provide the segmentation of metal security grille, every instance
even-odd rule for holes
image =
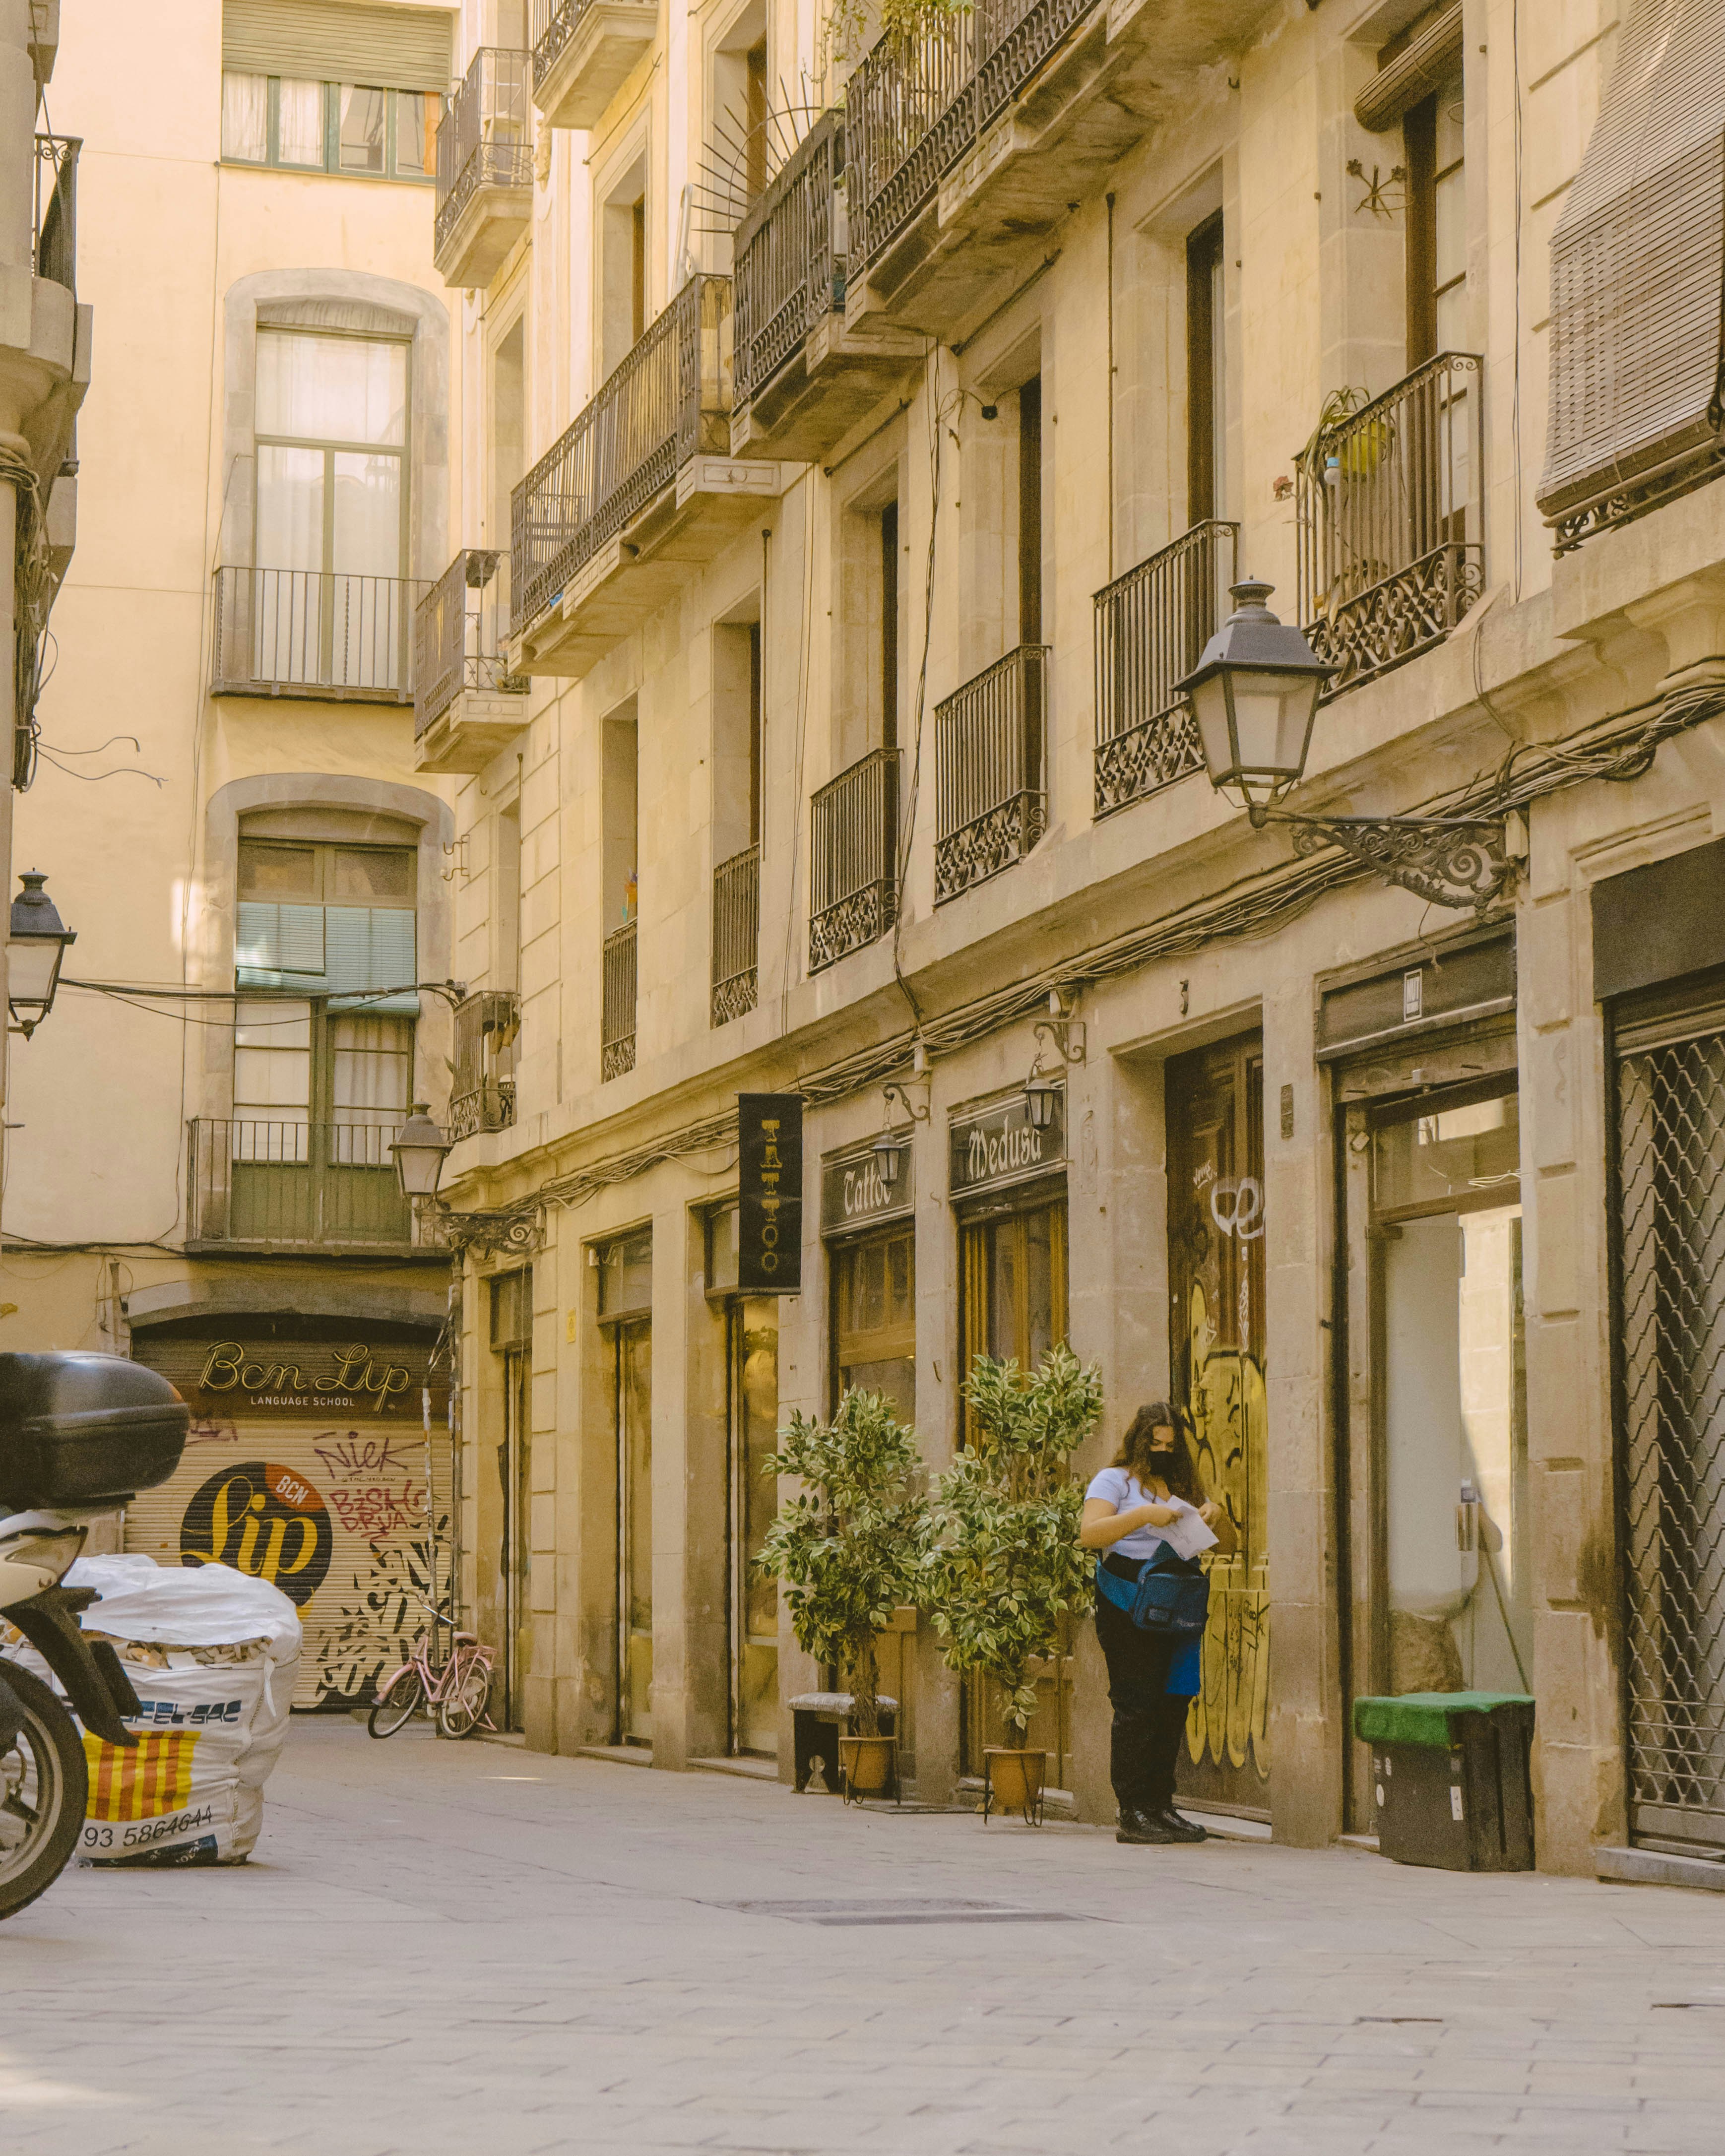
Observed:
[[[1625,1626],[1631,1820],[1640,1835],[1725,1845],[1725,1038],[1717,1011],[1685,1038],[1620,1039],[1620,1276],[1627,1553]]]

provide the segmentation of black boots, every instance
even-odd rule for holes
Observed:
[[[1119,1843],[1165,1845],[1201,1842],[1208,1839],[1204,1828],[1181,1816],[1170,1804],[1153,1812],[1122,1805],[1120,1809],[1117,1840]]]

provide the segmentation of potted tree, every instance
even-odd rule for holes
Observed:
[[[839,1740],[846,1796],[880,1794],[895,1784],[896,1738],[881,1733],[876,1642],[896,1609],[914,1600],[927,1528],[927,1501],[921,1487],[922,1466],[914,1430],[898,1420],[881,1393],[847,1391],[829,1424],[794,1414],[765,1471],[799,1479],[803,1489],[782,1503],[755,1561],[758,1569],[781,1582],[798,1644],[819,1661],[835,1666],[850,1691],[852,1732]]]
[[[1062,1620],[1087,1611],[1093,1599],[1092,1567],[1077,1537],[1083,1493],[1069,1473],[1069,1459],[1100,1420],[1103,1399],[1099,1373],[1060,1344],[1027,1377],[1014,1361],[978,1356],[965,1389],[972,1419],[971,1441],[935,1485],[931,1507],[931,1534],[922,1566],[922,1605],[932,1617],[950,1667],[993,1679],[1000,1689],[1004,1743],[985,1748],[985,1816],[995,1801],[1039,1821],[1048,1753],[1027,1747],[1027,1731],[1038,1704],[1028,1666],[1058,1650]]]

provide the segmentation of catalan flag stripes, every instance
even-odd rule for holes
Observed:
[[[143,1734],[136,1749],[120,1748],[86,1732],[83,1738],[90,1774],[89,1819],[100,1822],[128,1822],[167,1815],[185,1806],[189,1799],[196,1733]]]

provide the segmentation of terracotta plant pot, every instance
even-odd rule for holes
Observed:
[[[984,1749],[985,1790],[983,1812],[985,1820],[994,1809],[1019,1812],[1028,1825],[1040,1825],[1048,1754],[1045,1750],[990,1747]]]
[[[896,1739],[891,1737],[842,1735],[839,1740],[845,1801],[859,1801],[868,1796],[880,1796],[894,1784],[896,1761]]]

